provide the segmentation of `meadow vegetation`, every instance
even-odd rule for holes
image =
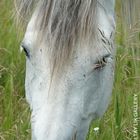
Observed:
[[[134,95],[138,95],[138,102],[140,99],[140,23],[134,23],[130,29],[124,26],[123,22],[122,22],[125,17],[121,15],[121,7],[119,1],[116,7],[117,14],[116,16],[117,22],[116,39],[115,39],[117,51],[116,60],[116,68],[113,92],[111,102],[109,107],[103,118],[98,120],[92,124],[89,133],[87,140],[130,140],[134,139],[134,134],[133,130],[134,122]],[[24,91],[25,64],[25,58],[24,54],[20,53],[19,45],[21,40],[22,36],[17,33],[17,29],[13,22],[13,18],[12,5],[13,1],[9,0],[1,0],[0,3],[0,140],[30,140],[31,135],[30,126],[30,112],[28,104],[26,103]],[[139,121],[138,133],[140,139],[140,123]],[[99,131],[95,133],[94,128],[99,127]],[[139,113],[140,112],[140,108],[137,108]]]

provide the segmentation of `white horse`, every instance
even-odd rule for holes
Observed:
[[[115,48],[113,44],[115,28],[114,11],[115,0],[37,0],[21,0],[16,4],[17,11],[20,21],[28,24],[26,32],[23,40],[21,46],[24,50],[26,54],[26,81],[25,85],[26,91],[26,97],[32,111],[31,119],[32,129],[32,139],[35,140],[85,140],[91,121],[103,115],[107,108],[110,98],[112,90],[114,73],[114,62]]]

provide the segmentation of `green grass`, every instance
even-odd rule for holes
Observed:
[[[123,25],[121,24],[123,18],[119,12],[117,12],[117,22],[116,45],[117,49],[116,64],[116,69],[114,86],[111,103],[108,109],[103,118],[98,120],[92,124],[89,133],[88,140],[133,140],[133,122],[134,118],[133,114],[134,108],[134,94],[137,94],[140,101],[140,33],[139,30],[136,34],[136,29],[138,30],[139,25],[135,26],[130,30],[127,33],[122,30]],[[20,38],[18,34],[17,35],[17,30],[13,23],[13,20],[11,16],[12,10],[12,1],[8,0],[1,0],[0,3],[0,140],[30,140],[30,113],[28,105],[26,102],[24,92],[24,86],[25,64],[25,60],[24,55],[20,53],[19,48]],[[94,132],[94,127],[99,127],[99,132]],[[139,123],[139,129],[138,127],[139,136],[140,138],[140,121]],[[128,42],[127,38],[130,38],[132,40]],[[120,11],[118,5],[117,7],[117,11]],[[129,37],[133,35],[131,38]],[[140,102],[139,103],[140,108]]]

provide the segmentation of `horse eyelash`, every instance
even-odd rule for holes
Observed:
[[[102,59],[98,60],[95,64],[94,70],[100,69],[106,66],[107,62],[107,58],[110,57],[110,54],[107,55],[102,57]]]
[[[28,48],[27,50],[27,47],[22,43],[21,42],[21,47],[25,54],[27,58],[30,58],[30,52]]]
[[[94,70],[96,70],[104,67],[106,64],[107,63],[104,58],[102,60],[98,61],[95,65]]]
[[[26,56],[29,58],[30,57],[29,53],[26,48],[23,48],[24,51]]]

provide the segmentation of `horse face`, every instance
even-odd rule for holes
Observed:
[[[35,14],[31,20],[28,26],[23,42],[22,47],[24,48],[26,55],[26,82],[25,80],[26,96],[27,100],[30,105],[32,112],[31,120],[32,122],[32,136],[33,140],[59,140],[57,139],[66,140],[70,140],[75,139],[80,140],[84,140],[88,131],[89,126],[92,120],[96,119],[98,117],[102,116],[106,109],[109,101],[112,90],[114,70],[114,48],[112,44],[113,37],[112,36],[114,29],[111,22],[105,18],[104,23],[100,22],[99,27],[100,41],[98,42],[90,43],[95,47],[90,47],[86,46],[86,43],[82,42],[83,47],[79,47],[77,43],[77,50],[73,57],[73,60],[68,67],[66,71],[58,78],[59,83],[54,86],[52,85],[50,89],[51,77],[51,73],[50,69],[51,65],[51,60],[49,60],[49,52],[47,49],[47,42],[42,43],[40,46],[36,47],[35,43],[37,38],[36,34],[37,30],[34,25],[35,19]]]

